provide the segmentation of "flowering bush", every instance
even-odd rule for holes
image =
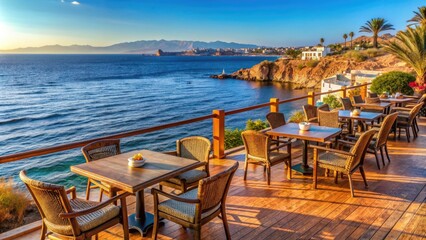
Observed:
[[[420,91],[424,91],[426,88],[426,83],[424,84],[420,84],[414,81],[413,82],[409,82],[409,84],[408,84],[413,90],[417,92]]]

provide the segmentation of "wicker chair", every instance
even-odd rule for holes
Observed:
[[[337,128],[341,127],[341,125],[339,122],[339,112],[337,111],[326,111],[318,110],[318,120],[319,126],[323,126]]]
[[[374,135],[372,140],[368,147],[367,152],[375,155],[376,163],[379,170],[380,170],[380,164],[378,156],[379,150],[381,155],[383,166],[385,166],[384,155],[384,151],[389,162],[390,162],[390,158],[388,153],[387,144],[388,137],[393,127],[398,116],[398,112],[395,112],[386,116],[380,126],[380,128],[371,128],[379,132]],[[349,142],[344,140],[339,142],[347,145],[356,144],[353,142]],[[348,137],[349,140],[357,140],[360,135],[358,135],[354,138],[352,137]]]
[[[291,180],[291,142],[288,143],[287,151],[286,153],[280,152],[275,152],[271,151],[271,139],[268,135],[252,130],[248,130],[241,133],[244,144],[246,152],[245,162],[244,169],[244,179],[246,181],[248,164],[250,163],[254,164],[263,165],[264,169],[267,173],[267,184],[270,185],[271,171],[271,167],[282,162],[286,162],[287,174],[287,178]]]
[[[197,186],[198,185],[198,181],[204,178],[209,177],[209,157],[211,149],[211,144],[210,140],[204,137],[198,136],[192,136],[190,137],[183,138],[176,141],[176,147],[177,151],[170,154],[172,154],[181,157],[187,158],[195,160],[202,162],[206,162],[204,166],[200,168],[188,171],[177,176],[167,180],[160,183],[160,191],[164,185],[178,190],[183,193]]]
[[[63,186],[59,185],[46,183],[31,179],[27,176],[25,171],[20,171],[20,178],[25,184],[32,196],[37,206],[42,218],[42,227],[40,239],[45,239],[46,236],[51,239],[74,239],[78,240],[89,239],[98,233],[119,223],[123,225],[124,239],[129,239],[126,199],[127,193],[113,197],[107,201],[100,203],[77,198],[75,186],[67,190]],[[119,199],[121,207],[113,205]],[[72,195],[69,200],[67,194]]]
[[[271,112],[266,115],[266,118],[271,128],[273,129],[277,128],[286,124],[286,122],[285,117],[283,113],[275,112]],[[283,138],[281,139],[278,137],[270,139],[273,142],[277,144],[276,149],[280,150],[279,149],[284,146],[287,146],[287,149],[290,145],[287,143],[292,139],[287,138]],[[285,145],[279,145],[283,143]]]
[[[415,139],[417,136],[417,128],[415,124],[415,121],[418,114],[423,106],[424,103],[420,103],[418,104],[417,104],[411,109],[407,115],[402,115],[398,116],[396,126],[397,129],[399,129],[398,138],[400,138],[401,130],[402,129],[404,129],[406,133],[407,141],[410,142],[410,137],[411,139],[410,132],[410,128],[411,128]]]
[[[392,111],[398,111],[402,116],[407,115],[409,115],[410,110],[416,105],[420,103],[423,103],[423,107],[420,110],[424,108],[425,108],[426,102],[426,94],[423,94],[421,98],[415,103],[411,103],[407,104],[403,107],[394,107],[393,106]],[[418,133],[419,129],[420,130],[418,126],[417,120],[415,119],[414,118],[414,123],[416,127]],[[420,116],[420,114],[416,115],[419,116]]]
[[[315,190],[317,187],[317,176],[318,168],[324,168],[329,170],[333,170],[337,173],[335,175],[337,181],[338,172],[344,173],[348,176],[351,193],[351,196],[354,197],[354,192],[352,184],[352,179],[351,175],[358,169],[359,169],[363,178],[365,186],[368,187],[363,167],[363,163],[366,151],[369,144],[373,136],[377,132],[374,128],[362,134],[356,143],[349,152],[345,151],[318,146],[310,145],[310,148],[313,148],[314,152],[313,175],[313,186]],[[326,153],[319,155],[317,150],[322,150],[326,151]]]
[[[312,123],[317,123],[318,121],[317,112],[317,108],[316,106],[307,104],[308,105],[303,105],[303,109],[305,117],[305,120]]]
[[[372,97],[367,97],[366,99],[365,97],[365,102],[369,104],[380,103],[380,98],[378,97],[370,98]]]
[[[121,153],[120,146],[120,139],[108,139],[106,140],[101,140],[93,142],[83,147],[81,150],[87,162],[95,161],[104,158],[117,155]],[[111,197],[115,196],[118,190],[118,189],[113,188],[108,184],[94,180],[89,178],[87,182],[86,193],[86,200],[90,200],[90,193],[91,189],[98,188],[100,189],[99,202],[102,201],[102,197],[104,192]]]
[[[227,170],[216,175],[203,179],[198,182],[198,188],[189,191],[178,196],[166,193],[157,189],[153,188],[152,193],[154,196],[154,225],[152,237],[153,239],[157,239],[157,235],[160,218],[164,218],[186,227],[194,229],[194,239],[201,239],[201,226],[218,216],[221,215],[227,239],[231,239],[226,213],[226,197],[234,174],[238,167],[238,162],[235,162],[233,166]],[[169,199],[159,203],[159,195],[165,196]]]
[[[370,98],[374,98],[379,97],[377,93],[369,92],[368,93],[368,97]]]
[[[342,98],[342,97],[339,99],[341,103],[344,110],[348,110],[352,111],[354,107],[353,106],[351,101],[350,98]]]
[[[364,100],[363,100],[361,95],[355,95],[352,97],[353,103],[357,104],[360,103],[364,103]]]
[[[331,110],[329,105],[327,104],[323,104],[317,107],[319,108],[316,109],[320,110],[325,111],[330,111]]]

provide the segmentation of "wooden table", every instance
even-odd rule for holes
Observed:
[[[399,99],[395,98],[381,98],[380,101],[385,102],[389,102],[393,104],[395,104],[396,107],[400,107],[404,105],[404,103],[411,102],[413,101],[413,98],[403,98]]]
[[[390,112],[390,106],[393,105],[389,102],[381,102],[379,103],[359,103],[353,104],[353,106],[366,109],[378,109],[382,110],[384,114],[389,114]]]
[[[74,166],[71,166],[71,171],[80,175],[96,180],[108,183],[112,186],[122,190],[136,195],[136,213],[129,216],[129,229],[137,229],[143,237],[153,224],[153,215],[149,213],[145,212],[144,199],[144,189],[148,187],[187,171],[203,166],[204,162],[174,156],[147,150],[140,151],[134,151],[102,159],[95,161]],[[128,159],[137,153],[142,153],[146,162],[141,168],[133,168],[128,166]]]
[[[363,121],[368,121],[372,122],[383,116],[383,114],[381,113],[377,113],[371,112],[361,111],[361,114],[358,116],[352,116],[351,111],[347,110],[339,110],[339,118],[344,119],[349,119],[350,126],[348,127],[350,132],[351,133],[352,133],[352,129],[353,123],[354,120]]]
[[[298,124],[294,123],[290,123],[268,131],[266,133],[272,136],[292,138],[298,139],[302,140],[303,144],[303,153],[302,164],[299,164],[292,166],[292,169],[303,174],[304,175],[308,175],[312,174],[312,168],[308,164],[308,147],[309,141],[318,142],[324,142],[338,135],[342,132],[340,128],[333,128],[321,126],[311,125],[310,130],[306,131],[300,130]]]

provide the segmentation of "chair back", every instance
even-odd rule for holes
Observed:
[[[236,161],[230,168],[222,172],[210,177],[205,178],[199,181],[198,190],[198,198],[201,202],[200,206],[199,204],[200,209],[198,209],[199,217],[203,213],[215,208],[219,206],[220,204],[225,205],[226,197],[234,174],[240,164]]]
[[[209,157],[211,149],[211,144],[210,140],[204,137],[200,136],[193,136],[189,137],[183,138],[176,141],[177,156],[191,159],[206,163],[204,168],[209,174]]]
[[[328,127],[339,128],[339,112],[337,111],[326,111],[318,110],[318,118],[319,126],[324,126]]]
[[[279,127],[286,124],[285,117],[283,113],[275,112],[271,112],[266,115],[266,118],[269,124],[272,129]]]
[[[408,121],[410,125],[412,124],[416,116],[417,116],[424,104],[425,103],[419,103],[417,104],[410,110],[409,115],[409,119]]]
[[[366,97],[368,98],[365,98],[365,102],[368,103],[380,103],[380,98],[378,97],[373,97],[375,98],[370,97]]]
[[[344,110],[348,110],[352,111],[353,110],[353,106],[351,102],[350,98],[342,98],[341,96],[340,101],[342,104]]]
[[[303,109],[305,116],[305,120],[308,121],[311,119],[316,118],[317,116],[317,107],[312,105],[306,104],[308,105],[303,105]]]
[[[374,98],[378,97],[378,94],[377,93],[369,92],[368,93],[368,97],[370,98]]]
[[[32,196],[42,217],[44,222],[49,230],[53,232],[65,235],[74,236],[80,235],[81,232],[78,226],[76,219],[74,218],[67,219],[59,217],[59,214],[73,212],[64,187],[60,185],[46,183],[32,179],[27,176],[25,171],[20,171],[20,178],[25,184]]]
[[[319,108],[316,109],[320,110],[325,111],[330,111],[330,108],[328,104],[323,104],[317,107]]]
[[[362,95],[356,95],[351,98],[353,98],[353,102],[356,104],[360,103],[364,103],[364,101],[361,96]]]
[[[356,156],[348,156],[346,163],[345,169],[351,172],[354,168],[363,163],[366,151],[370,143],[373,136],[377,131],[378,130],[372,129],[370,130],[365,132],[360,136],[355,144],[351,149],[350,152]]]
[[[269,147],[270,143],[270,139],[267,134],[262,133],[252,130],[249,130],[242,132],[242,137],[246,152],[248,158],[256,159],[262,161],[266,161],[268,158],[269,153],[268,152]]]
[[[87,162],[93,161],[108,157],[117,155],[121,153],[120,146],[120,140],[118,139],[107,139],[105,140],[101,140],[90,143],[82,148],[81,150]]]
[[[385,117],[382,123],[379,131],[377,135],[376,146],[377,147],[379,147],[385,145],[387,141],[388,137],[389,134],[392,129],[392,127],[394,124],[398,116],[398,112],[397,112],[390,114]]]
[[[426,104],[426,92],[425,95],[424,93],[420,99],[419,99],[417,103],[422,103]]]

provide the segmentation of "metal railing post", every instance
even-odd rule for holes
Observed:
[[[213,110],[213,116],[214,114],[213,121],[213,154],[214,158],[224,158],[225,154],[224,155],[225,145],[225,111],[223,110]]]
[[[279,99],[277,98],[270,98],[270,104],[271,102],[270,108],[270,112],[279,112]]]

